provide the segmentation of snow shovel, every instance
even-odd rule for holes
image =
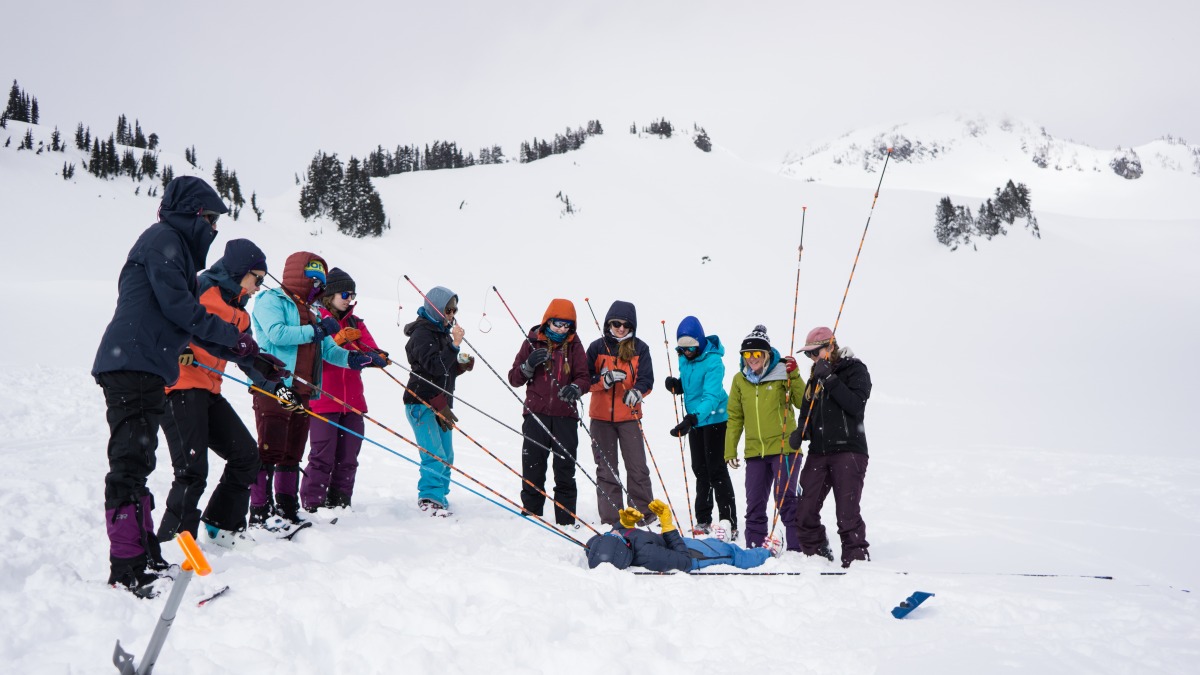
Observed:
[[[140,665],[135,669],[133,655],[123,651],[118,639],[113,656],[113,662],[122,675],[147,675],[151,673],[172,625],[188,585],[193,575],[207,576],[212,571],[209,564],[190,533],[185,531],[176,535],[176,541],[180,544],[186,559],[181,565],[182,571],[174,583],[166,604],[163,610]]]

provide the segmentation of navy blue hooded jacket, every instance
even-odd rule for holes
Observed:
[[[232,357],[227,348],[236,344],[239,333],[235,326],[209,313],[198,301],[197,272],[205,267],[207,253],[216,235],[214,229],[199,215],[201,211],[229,212],[216,191],[200,178],[185,176],[173,179],[165,189],[159,212],[160,220],[143,232],[131,249],[119,276],[117,305],[114,315],[103,336],[91,371],[93,376],[116,371],[138,371],[159,375],[167,385],[175,382],[179,374],[178,356],[192,339],[216,356]]]

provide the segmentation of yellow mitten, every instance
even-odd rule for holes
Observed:
[[[619,514],[620,522],[623,527],[630,528],[634,528],[644,517],[641,512],[634,508],[630,507],[631,508],[620,509]]]
[[[661,530],[663,534],[676,529],[670,508],[666,503],[656,499],[649,503],[649,508],[658,518],[661,526]]]

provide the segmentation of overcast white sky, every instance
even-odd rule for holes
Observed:
[[[700,122],[716,142],[752,162],[774,165],[786,154],[863,126],[907,121],[950,110],[1015,115],[1044,125],[1050,133],[1102,148],[1137,145],[1168,133],[1200,143],[1200,91],[1194,71],[1200,60],[1200,2],[1082,0],[779,2],[505,0],[440,2],[216,0],[202,2],[43,0],[9,4],[0,14],[6,24],[0,42],[0,74],[5,90],[13,78],[39,99],[43,120],[71,131],[78,120],[107,135],[120,113],[139,120],[174,152],[193,144],[208,167],[218,153],[246,187],[267,196],[284,189],[318,149],[361,156],[374,147],[454,139],[467,151],[497,142],[512,156],[520,141],[600,119],[611,134],[663,115],[678,125]]]

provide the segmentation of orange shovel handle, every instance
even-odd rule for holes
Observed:
[[[205,576],[211,573],[212,569],[190,532],[184,531],[176,535],[176,540],[179,544],[186,558],[182,565],[183,570],[193,571],[200,576]]]

